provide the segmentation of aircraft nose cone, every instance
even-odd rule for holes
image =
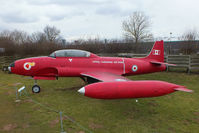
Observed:
[[[11,72],[11,67],[8,67],[8,71]]]
[[[85,94],[85,88],[83,87],[79,89],[78,92],[82,94]]]

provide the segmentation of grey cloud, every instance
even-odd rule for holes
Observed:
[[[78,16],[82,16],[86,14],[84,12],[76,11],[72,11],[74,12],[70,12],[62,14],[52,14],[54,15],[50,14],[46,16],[52,21],[58,21],[62,20],[66,18],[70,18]]]
[[[24,15],[19,12],[14,12],[16,13],[13,12],[9,12],[11,13],[0,14],[0,18],[2,22],[3,21],[9,23],[29,23],[37,21],[39,19],[37,17],[33,16]]]
[[[49,16],[50,20],[53,21],[57,21],[62,20],[67,16],[63,15],[56,15],[52,16]]]
[[[120,13],[120,9],[116,8],[100,8],[96,10],[97,15],[98,14],[107,15],[117,14]]]
[[[71,5],[69,6],[74,5],[88,5],[86,6],[91,5],[96,5],[105,3],[103,1],[95,0],[29,0],[28,2],[29,4],[40,5],[46,5],[50,4],[61,5]]]
[[[103,15],[119,16],[125,16],[129,15],[134,11],[132,10],[123,10],[118,6],[107,7],[109,6],[105,7],[101,7],[96,10],[96,14]]]

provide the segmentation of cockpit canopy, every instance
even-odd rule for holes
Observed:
[[[56,51],[51,54],[50,53],[50,57],[56,58],[57,57],[90,57],[90,52],[85,51],[81,50],[69,49],[65,49],[67,50],[60,50]]]

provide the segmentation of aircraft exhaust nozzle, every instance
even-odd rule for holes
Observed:
[[[192,92],[192,90],[186,89],[186,88],[179,85],[174,84],[162,81],[125,81],[121,82],[120,81],[116,82],[101,82],[88,85],[84,87],[77,91],[88,97],[100,99],[113,99],[132,98],[136,98],[155,97],[162,96],[168,94],[178,91]]]

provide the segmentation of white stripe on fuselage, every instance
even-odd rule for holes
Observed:
[[[123,61],[92,61],[92,63],[97,63],[100,64],[98,63],[111,64],[123,64],[125,62]]]
[[[122,58],[122,61],[102,61],[96,60],[92,61],[92,63],[99,64],[101,63],[106,64],[123,64],[123,69],[122,67],[123,71],[122,69],[124,75],[125,73],[125,65],[124,58]]]

